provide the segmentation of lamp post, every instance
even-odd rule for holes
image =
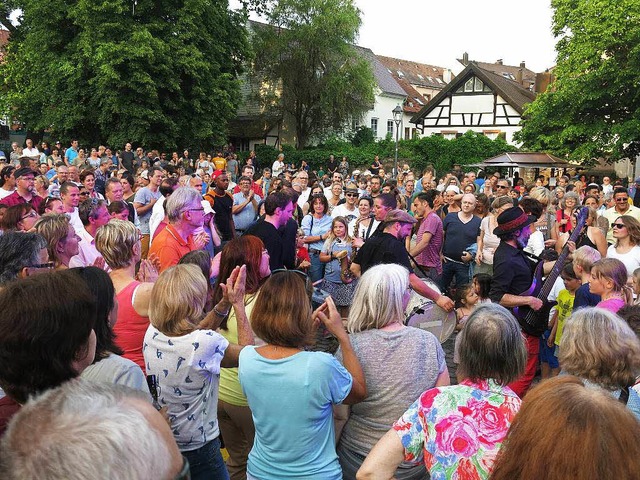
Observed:
[[[402,118],[403,111],[402,107],[398,104],[392,111],[393,115],[393,119],[395,124],[396,129],[395,142],[395,157],[394,162],[393,179],[397,178],[398,170],[398,150],[399,132],[399,128]]]

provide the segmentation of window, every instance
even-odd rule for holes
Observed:
[[[393,136],[394,130],[394,121],[392,120],[388,120],[387,123],[387,134],[389,134]]]
[[[378,119],[376,118],[372,118],[371,121],[371,129],[373,133],[374,137],[378,138]]]
[[[480,79],[476,77],[471,77],[464,83],[465,84],[456,91],[459,93],[484,92],[491,92],[491,89],[486,85]]]
[[[473,92],[474,78],[472,77],[465,82],[464,87],[464,92]]]
[[[404,73],[402,71],[398,70],[397,73],[400,78],[403,78],[404,77]]]
[[[352,130],[355,131],[359,128],[359,121],[357,119],[353,119],[355,120],[352,120]]]
[[[404,139],[406,140],[410,140],[411,138],[411,128],[409,127],[405,127],[404,135]]]

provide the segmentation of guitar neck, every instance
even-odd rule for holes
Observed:
[[[569,242],[575,242],[580,235],[585,226],[588,213],[584,211],[587,207],[582,208],[577,224],[563,248],[550,273],[546,278],[542,287],[537,297],[541,300],[546,301],[560,273],[569,254]]]

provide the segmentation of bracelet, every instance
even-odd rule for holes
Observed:
[[[219,312],[221,311],[217,310],[217,306],[218,305],[214,306],[213,310],[215,314],[221,317],[225,317],[229,315],[230,309],[225,313],[226,312]]]

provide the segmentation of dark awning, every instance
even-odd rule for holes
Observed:
[[[577,166],[553,155],[547,153],[527,152],[509,152],[488,159],[480,163],[470,165],[481,167],[491,167],[538,168],[565,168]]]

